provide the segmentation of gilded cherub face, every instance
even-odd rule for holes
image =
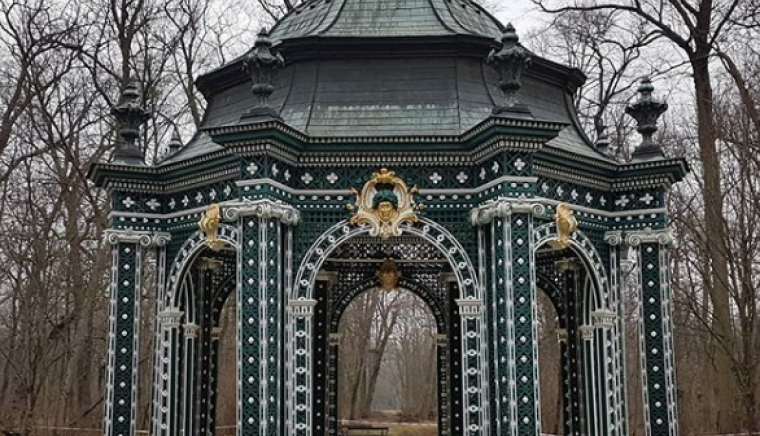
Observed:
[[[383,201],[378,204],[377,210],[377,214],[380,219],[385,222],[390,222],[395,218],[398,213],[393,205],[390,201]]]

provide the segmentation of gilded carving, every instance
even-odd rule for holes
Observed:
[[[207,208],[198,224],[201,232],[205,235],[205,243],[212,250],[217,251],[222,248],[225,242],[218,238],[218,230],[221,219],[221,211],[219,205],[215,203],[211,203]]]
[[[376,275],[380,282],[381,289],[389,292],[397,289],[399,280],[401,276],[400,272],[398,271],[396,263],[391,259],[385,259],[380,268],[376,273]]]
[[[356,197],[356,202],[347,204],[347,210],[355,212],[350,221],[353,225],[370,225],[370,236],[378,236],[384,239],[394,236],[400,236],[402,232],[400,226],[405,223],[415,223],[419,221],[417,211],[422,209],[422,205],[416,204],[414,198],[418,191],[416,187],[409,188],[403,180],[392,171],[383,168],[377,173],[373,173],[372,178],[365,184],[360,192],[353,188],[350,193]]]
[[[570,237],[577,229],[578,225],[577,221],[569,204],[565,203],[560,203],[556,208],[555,219],[558,235],[556,242],[556,245],[562,248],[567,248],[570,244]]]

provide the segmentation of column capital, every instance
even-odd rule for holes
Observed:
[[[455,300],[459,308],[460,315],[464,317],[475,317],[481,315],[483,308],[483,304],[482,300],[478,299],[471,299],[457,299]]]
[[[636,247],[643,243],[656,243],[665,246],[670,246],[674,242],[674,238],[671,229],[654,229],[648,228],[641,231],[630,231],[626,232],[626,240],[627,244],[633,247]]]
[[[200,330],[200,326],[198,324],[192,323],[187,323],[189,324],[184,324],[183,327],[185,333],[188,339],[196,339]]]
[[[128,243],[139,244],[144,247],[162,247],[166,245],[171,238],[171,234],[164,232],[140,231],[129,229],[107,229],[104,234],[104,238],[107,243],[111,245],[116,245],[120,243]]]
[[[545,212],[545,206],[538,202],[533,201],[523,196],[516,198],[501,197],[487,202],[471,210],[471,222],[473,226],[477,226],[490,223],[495,218],[504,218],[509,216],[514,213],[531,214],[535,216],[543,216]]]
[[[597,309],[591,313],[592,322],[594,326],[599,327],[606,328],[610,328],[614,327],[615,321],[617,317],[615,312],[605,309]]]
[[[563,328],[558,328],[557,330],[556,328],[557,339],[559,343],[566,343],[568,339],[568,333],[567,329]]]
[[[445,347],[448,346],[448,336],[445,334],[437,334],[436,337],[436,342],[437,346]]]
[[[179,327],[181,318],[185,314],[182,311],[174,309],[166,309],[166,310],[159,312],[157,316],[162,326],[168,328]]]
[[[254,216],[262,218],[270,218],[279,219],[280,222],[287,225],[296,225],[300,220],[300,212],[294,207],[288,204],[267,199],[237,202],[232,202],[224,205],[223,215],[225,220],[230,221],[236,220],[242,216]]]
[[[623,236],[622,231],[609,231],[604,233],[604,241],[609,245],[613,246],[617,246],[621,245],[625,241]]]
[[[317,301],[313,299],[297,299],[295,300],[290,300],[287,306],[287,310],[298,317],[311,317],[314,312],[314,307],[317,303]]]
[[[589,340],[593,339],[595,328],[593,325],[583,325],[578,328],[579,334],[580,332],[581,339],[588,340]]]
[[[338,346],[342,338],[342,334],[340,333],[330,333],[328,337],[328,344],[331,346]]]

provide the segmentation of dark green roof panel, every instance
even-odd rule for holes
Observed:
[[[272,31],[272,39],[279,40],[311,36],[333,36],[338,37],[357,36],[366,37],[377,36],[381,37],[404,36],[433,36],[457,34],[483,36],[496,39],[501,33],[501,25],[477,4],[469,0],[314,0],[307,0],[275,25]]]

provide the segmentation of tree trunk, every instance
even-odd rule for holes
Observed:
[[[712,386],[714,399],[719,406],[716,410],[715,424],[717,432],[730,432],[735,424],[730,412],[734,410],[733,404],[736,385],[731,357],[729,353],[733,348],[730,312],[729,278],[726,253],[726,227],[723,215],[723,199],[721,191],[721,179],[720,166],[713,127],[713,96],[709,66],[709,48],[698,50],[691,60],[696,99],[700,157],[703,169],[704,184],[702,193],[705,210],[705,226],[708,230],[704,236],[705,248],[706,278],[705,282],[711,284],[710,297],[713,309],[712,328],[713,337],[708,344],[714,358],[715,377]]]

